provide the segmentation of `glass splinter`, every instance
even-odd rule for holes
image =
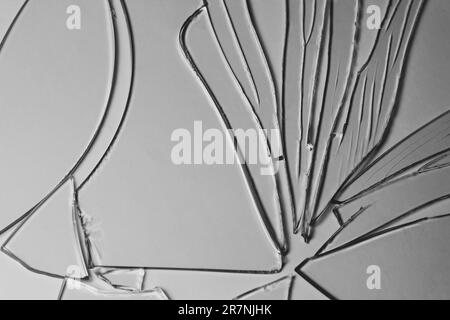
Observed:
[[[293,284],[294,276],[287,276],[280,279],[256,289],[251,290],[234,298],[234,300],[290,300],[291,293],[291,289]]]
[[[100,270],[95,271],[102,279],[112,285],[114,288],[131,291],[142,291],[144,290],[146,270],[142,269],[107,269],[105,270],[100,268]]]

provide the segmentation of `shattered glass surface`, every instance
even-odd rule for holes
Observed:
[[[450,235],[450,100],[449,27],[450,3],[446,0],[165,0],[0,0],[0,207],[0,299],[110,299],[114,300],[221,299],[254,300],[325,299],[450,299]]]

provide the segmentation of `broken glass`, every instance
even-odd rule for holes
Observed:
[[[445,233],[450,203],[448,193],[449,167],[447,63],[449,48],[441,41],[447,35],[447,1],[435,0],[427,2],[420,0],[189,0],[185,1],[63,0],[57,3],[10,0],[0,2],[0,110],[5,114],[0,123],[1,176],[5,182],[1,193],[0,244],[1,297],[58,298],[68,299],[216,299],[389,298],[444,298],[449,290],[445,273],[448,262]],[[72,30],[64,25],[74,6],[82,9],[81,29]],[[249,133],[258,131],[258,160],[253,164]],[[191,148],[176,154],[177,139]],[[371,280],[373,270],[381,273],[381,282]],[[305,261],[297,270],[299,275],[292,275],[300,260]],[[174,155],[183,158],[182,164],[174,161]]]

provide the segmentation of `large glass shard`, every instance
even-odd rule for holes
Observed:
[[[232,78],[224,77],[228,70],[224,64],[226,60],[221,59],[220,48],[211,37],[213,30],[209,28],[205,13],[200,15],[186,30],[186,53],[191,59],[214,98],[217,103],[216,107],[219,113],[224,112],[222,118],[226,129],[230,131],[229,138],[237,141],[237,151],[239,159],[243,161],[243,173],[252,192],[254,200],[260,211],[261,217],[266,224],[270,234],[281,248],[285,248],[286,244],[282,221],[280,198],[278,192],[278,182],[271,171],[271,163],[266,162],[254,161],[254,150],[250,144],[255,141],[256,134],[261,135],[262,139],[258,144],[261,149],[255,153],[264,152],[271,147],[267,145],[272,137],[263,133],[261,123],[256,120],[257,116],[254,107],[244,100]],[[238,132],[255,132],[254,138],[250,135],[243,140]],[[223,64],[222,70],[217,69]],[[270,155],[266,153],[267,160]]]
[[[0,192],[0,201],[2,208],[0,219],[0,232],[26,213],[32,211],[67,179],[87,153],[96,131],[100,130],[102,116],[106,110],[105,99],[111,85],[112,73],[111,61],[110,34],[105,14],[108,10],[105,2],[80,0],[74,1],[28,1],[18,17],[1,49],[0,62],[0,148],[8,152],[2,152],[0,163],[0,176],[3,183]],[[87,10],[83,22],[84,29],[70,30],[66,28],[64,16],[68,5],[79,5]]]
[[[188,64],[180,57],[181,51],[178,45],[180,27],[197,8],[193,3],[184,2],[175,10],[167,11],[165,5],[157,2],[137,1],[127,4],[133,27],[136,53],[145,58],[137,59],[133,97],[129,112],[108,160],[79,192],[79,204],[84,215],[92,217],[92,221],[99,224],[103,237],[99,240],[100,256],[94,257],[93,266],[116,267],[154,267],[225,270],[253,272],[273,272],[281,268],[281,258],[276,246],[270,238],[260,220],[259,213],[249,193],[239,165],[214,166],[200,165],[175,165],[170,156],[176,141],[169,142],[175,130],[191,131],[199,120],[204,129],[221,127],[214,113],[214,107]],[[194,139],[200,138],[197,131]]]
[[[73,209],[73,191],[72,181],[68,181],[46,202],[32,215],[23,222],[3,246],[3,250],[35,272],[57,276],[64,278],[70,270],[78,269],[77,277],[80,278],[87,276],[87,271],[84,263],[79,240],[75,226],[75,212]]]
[[[294,276],[287,276],[280,279],[256,289],[251,290],[234,298],[234,300],[290,300],[291,290],[293,284]]]
[[[418,222],[412,225],[374,235],[359,243],[344,248],[319,255],[307,260],[298,267],[297,271],[309,281],[332,297],[340,299],[450,299],[450,284],[448,273],[450,266],[450,248],[448,244],[449,239],[450,215]]]

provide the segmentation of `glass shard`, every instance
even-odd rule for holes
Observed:
[[[68,181],[46,202],[32,215],[23,222],[5,243],[2,248],[3,250],[35,272],[57,276],[64,278],[72,268],[78,269],[77,277],[82,279],[88,274],[81,253],[75,227],[75,218],[73,208],[73,188],[72,181]]]
[[[56,300],[63,280],[54,277],[50,277],[30,271],[18,262],[2,252],[0,252],[0,300]],[[15,232],[16,224],[12,229],[0,236],[0,244],[2,244]]]
[[[264,128],[257,115],[254,107],[249,105],[241,94],[230,75],[229,79],[223,76],[228,73],[224,64],[226,60],[221,59],[220,47],[216,45],[215,40],[211,38],[213,31],[211,27],[208,33],[208,22],[205,14],[201,14],[187,27],[185,37],[186,53],[192,62],[211,92],[219,114],[225,114],[222,119],[225,126],[230,133],[230,139],[237,140],[237,148],[238,157],[243,163],[243,173],[262,218],[271,236],[280,248],[285,248],[286,243],[282,221],[280,198],[278,191],[279,182],[273,174],[264,174],[267,170],[268,163],[253,162],[251,147],[247,144],[251,143],[251,139],[239,139],[237,129],[255,132]],[[271,136],[263,137],[261,147],[264,151],[270,149]],[[217,70],[222,63],[223,69]]]
[[[142,269],[110,269],[108,270],[101,270],[95,271],[102,279],[112,285],[114,288],[131,291],[144,291],[144,283],[145,279],[146,271]]]
[[[400,228],[375,234],[361,242],[341,249],[324,253],[307,260],[298,267],[297,271],[309,281],[332,297],[340,299],[448,299],[450,291],[450,282],[448,278],[448,272],[450,265],[450,252],[448,244],[449,238],[450,216],[446,216],[425,220]]]
[[[9,35],[1,48],[0,61],[0,113],[0,148],[9,152],[3,152],[0,162],[0,176],[3,182],[0,192],[0,201],[2,208],[0,219],[0,232],[25,215],[32,212],[59,186],[68,179],[88,151],[91,142],[99,128],[105,111],[105,96],[110,86],[112,69],[111,64],[109,32],[105,18],[106,7],[104,2],[82,1],[91,14],[85,16],[84,22],[90,25],[89,32],[68,32],[59,13],[64,13],[71,2],[66,0],[56,2],[44,0],[39,2],[31,1],[27,2],[11,29]]]

